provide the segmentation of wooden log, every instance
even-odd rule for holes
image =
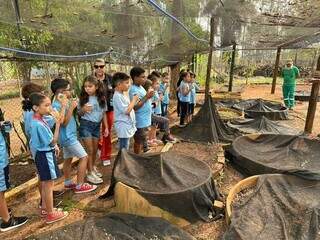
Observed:
[[[281,47],[278,47],[277,50],[275,65],[273,73],[273,79],[272,83],[271,94],[274,94],[275,93],[276,85],[277,78],[278,72],[280,61],[281,51]]]

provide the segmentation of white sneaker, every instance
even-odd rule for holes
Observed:
[[[93,184],[99,184],[103,183],[103,180],[92,173],[90,175],[89,173],[86,177],[88,182],[92,183]]]
[[[97,168],[96,168],[94,165],[93,170],[94,175],[100,178],[102,178],[103,175],[99,172]]]
[[[103,160],[102,162],[103,166],[107,166],[111,165],[111,160]]]

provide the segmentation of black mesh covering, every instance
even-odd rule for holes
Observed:
[[[316,240],[320,239],[319,213],[320,207],[319,203],[320,193],[320,182],[302,179],[295,176],[275,174],[269,175],[261,175],[256,186],[250,194],[232,208],[231,224],[228,229],[223,238],[225,240],[247,240],[251,239],[260,240],[272,239],[283,240]]]
[[[153,240],[157,239],[162,240],[193,240],[194,238],[187,233],[177,227],[172,225],[168,222],[160,218],[149,218],[126,214],[110,214],[101,218],[90,218],[86,220],[80,221],[46,233],[31,237],[28,239],[43,240],[75,240],[73,239],[82,240]]]
[[[109,189],[107,195],[112,196],[114,193],[114,187],[117,182],[121,182],[133,188],[142,196],[152,204],[190,222],[195,222],[199,220],[210,221],[209,214],[216,216],[220,214],[213,209],[213,201],[221,198],[213,180],[211,171],[207,164],[189,156],[179,155],[171,152],[154,154],[146,156],[142,156],[126,152],[124,149],[117,157],[113,171],[112,181]]]
[[[254,119],[234,120],[230,122],[226,123],[232,128],[234,128],[246,134],[257,133],[271,133],[275,134],[292,135],[297,135],[301,133],[297,130],[293,128],[269,119],[263,116],[262,117]]]
[[[310,98],[310,92],[304,91],[296,91],[295,96],[295,100],[300,101],[304,101],[308,102]],[[320,97],[319,95],[317,101],[320,102]]]
[[[245,174],[250,175],[277,173],[285,173],[297,175],[307,179],[320,180],[320,155],[319,140],[309,139],[301,136],[266,134],[259,135],[243,136],[236,139],[227,151],[227,158],[231,160],[235,167]]]
[[[210,97],[204,103],[199,111],[195,117],[194,115],[192,122],[183,128],[176,127],[172,128],[172,133],[178,137],[183,139],[187,141],[210,142],[232,142],[236,137],[240,135],[238,131],[231,128],[226,125],[221,119],[219,115],[215,105],[214,100]]]
[[[238,110],[244,110],[245,114],[245,117],[250,118],[256,118],[264,116],[272,120],[287,120],[288,118],[288,109],[285,107],[280,103],[278,103],[261,99],[249,99],[251,100],[240,101],[240,102],[233,105],[232,107]]]

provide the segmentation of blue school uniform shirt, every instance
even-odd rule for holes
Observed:
[[[67,125],[65,126],[61,125],[59,135],[59,143],[61,147],[64,147],[73,145],[77,143],[78,142],[77,137],[77,128],[76,121],[73,115],[72,115]],[[61,104],[59,101],[55,100],[54,100],[52,104],[53,109],[54,109],[59,112],[61,111]],[[65,114],[68,112],[68,108],[67,107]]]
[[[135,133],[137,129],[136,128],[135,112],[132,110],[129,115],[126,112],[130,103],[130,102],[129,98],[122,93],[115,91],[114,95],[113,96],[113,100],[114,120],[115,118],[114,124],[115,130],[117,134],[118,138],[128,138],[132,137]]]
[[[190,103],[190,99],[191,93],[190,91],[186,96],[182,94],[182,89],[185,88],[189,89],[190,88],[189,84],[183,81],[182,81],[179,87],[179,94],[178,92],[179,100],[182,102],[186,102]]]
[[[36,153],[39,151],[50,151],[54,149],[54,147],[52,143],[53,139],[53,134],[48,123],[42,118],[37,119],[34,115],[31,122],[30,148],[33,158],[34,159],[35,159]]]
[[[159,115],[161,115],[161,104],[160,100],[159,93],[156,91],[152,99],[152,102],[156,104],[155,108],[153,108],[153,113]]]
[[[165,84],[163,83],[160,84],[160,88],[159,90],[163,95],[162,103],[165,104],[167,104],[168,105],[170,100],[169,97],[169,92],[168,88],[169,87],[165,88]]]
[[[196,83],[192,83],[193,88],[191,89],[190,96],[190,103],[192,104],[196,104],[196,91],[200,89],[198,85]]]
[[[30,111],[24,111],[23,113],[23,117],[24,125],[25,129],[24,129],[27,136],[30,140],[31,128],[31,123],[34,113],[34,111],[32,110]],[[54,127],[55,121],[53,117],[49,115],[43,117],[48,124],[51,129]]]
[[[107,110],[107,103],[105,107],[106,108],[101,108],[99,104],[98,100],[96,96],[89,96],[89,98],[88,103],[92,105],[92,111],[88,113],[86,113],[80,118],[89,121],[98,123],[102,121],[104,115]],[[78,106],[79,109],[82,107]]]
[[[0,169],[1,169],[5,168],[8,164],[8,155],[5,139],[1,131],[0,132]]]
[[[136,117],[136,127],[139,128],[145,128],[150,126],[151,124],[151,119],[152,109],[151,100],[149,99],[144,103],[142,107],[135,111]],[[132,100],[134,95],[138,95],[140,100],[146,95],[146,90],[141,86],[133,85],[130,87],[129,94],[130,100]]]

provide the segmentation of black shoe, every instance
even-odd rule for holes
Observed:
[[[3,232],[9,231],[19,227],[27,223],[28,219],[27,217],[15,217],[11,216],[8,222],[2,222],[0,227],[0,231]]]

